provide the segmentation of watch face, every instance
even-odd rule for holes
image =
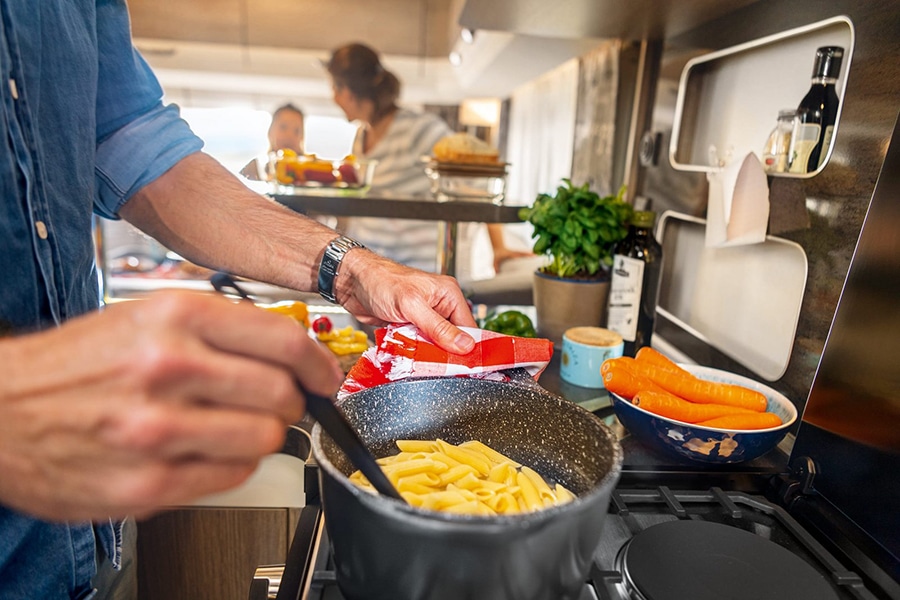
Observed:
[[[353,248],[363,248],[362,244],[344,236],[340,236],[328,244],[319,267],[318,276],[318,291],[321,296],[332,303],[336,303],[337,301],[334,295],[334,281],[337,274],[339,266],[345,254]]]

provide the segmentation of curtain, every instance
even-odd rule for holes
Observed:
[[[601,45],[582,57],[578,103],[578,112],[575,119],[572,178],[575,185],[590,181],[592,189],[603,195],[616,193],[622,183],[613,181],[614,156],[621,50],[621,41],[614,40]]]
[[[510,163],[506,198],[512,204],[531,205],[538,193],[552,193],[563,178],[571,175],[578,94],[579,60],[573,59],[515,90],[510,100],[509,125],[506,159]],[[531,226],[527,224],[505,226],[507,246],[531,250]]]
[[[573,59],[537,79],[525,84],[513,92],[510,107],[507,159],[510,164],[507,196],[515,203],[530,205],[538,193],[554,191],[561,178],[571,176],[575,123],[578,95],[579,60]]]

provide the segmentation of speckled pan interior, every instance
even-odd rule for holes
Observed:
[[[503,383],[465,378],[441,378],[401,381],[359,392],[345,399],[339,405],[368,447],[379,457],[398,453],[394,442],[399,439],[445,440],[455,444],[470,440],[478,440],[520,462],[532,467],[544,477],[564,485],[579,495],[590,491],[610,472],[619,449],[610,431],[592,414],[534,384]],[[322,450],[329,461],[343,474],[348,475],[355,470],[343,453],[327,435],[322,435]]]

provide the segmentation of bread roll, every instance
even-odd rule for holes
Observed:
[[[433,147],[433,157],[440,162],[491,164],[496,164],[499,159],[499,152],[487,143],[469,134],[463,133],[457,133],[440,139]]]

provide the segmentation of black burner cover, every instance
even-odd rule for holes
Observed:
[[[620,551],[617,561],[625,582],[645,600],[666,600],[679,599],[704,600],[837,600],[838,596],[825,577],[806,561],[774,542],[736,527],[704,521],[678,520],[655,525],[635,535]]]

